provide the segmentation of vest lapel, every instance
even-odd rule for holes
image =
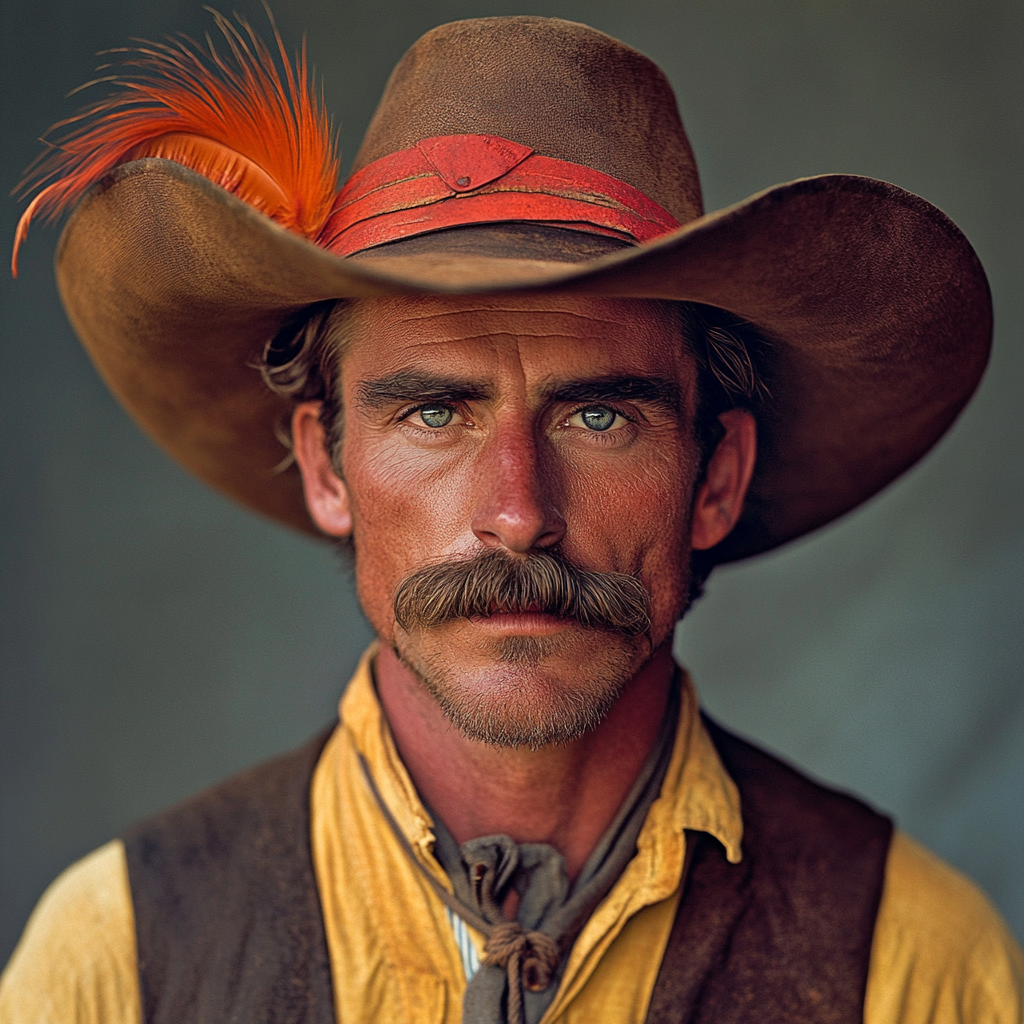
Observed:
[[[649,1024],[861,1024],[871,946],[892,830],[892,822],[853,798],[818,785],[785,764],[705,720],[723,764],[739,789],[744,823],[743,861],[730,865],[719,842],[705,834],[694,834],[692,862],[649,1008]]]
[[[684,889],[646,1019],[647,1024],[678,1024],[692,1020],[710,967],[723,963],[736,924],[746,909],[751,898],[749,858],[737,864],[730,864],[717,840],[705,833],[687,832],[687,865],[684,871]]]

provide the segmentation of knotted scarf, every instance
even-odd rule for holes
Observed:
[[[660,732],[635,782],[571,888],[563,855],[548,844],[518,843],[505,834],[470,839],[460,846],[434,812],[435,856],[451,880],[453,893],[448,892],[422,865],[380,795],[364,760],[362,765],[365,778],[395,836],[443,902],[468,925],[486,937],[482,964],[467,984],[463,1004],[463,1024],[537,1024],[557,992],[559,980],[575,938],[635,854],[637,839],[652,803],[659,794],[672,753],[680,706],[680,686],[675,678]],[[501,908],[512,888],[520,895],[516,921],[506,920]]]

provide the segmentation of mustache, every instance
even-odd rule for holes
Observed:
[[[559,553],[543,551],[518,559],[492,549],[467,558],[428,565],[411,573],[397,587],[393,603],[396,622],[406,631],[439,626],[454,619],[486,616],[497,613],[537,612],[575,620],[585,628],[614,631],[633,637],[646,633],[650,627],[650,600],[640,580],[627,574],[594,572],[575,565]]]

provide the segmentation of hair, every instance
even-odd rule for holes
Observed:
[[[711,457],[725,432],[718,416],[731,409],[742,408],[755,414],[769,393],[765,378],[765,340],[749,323],[717,307],[677,301],[681,333],[695,359],[697,370],[697,400],[694,429],[701,457],[701,479]],[[341,475],[341,444],[344,428],[344,413],[339,382],[341,359],[352,324],[352,305],[347,300],[329,300],[305,307],[290,315],[265,348],[259,369],[271,390],[295,402],[320,401],[320,421],[325,433],[327,448],[336,471]],[[716,562],[710,552],[694,551],[691,557],[690,604],[699,597]],[[290,429],[282,424],[277,435],[291,453]],[[293,461],[290,454],[281,465],[284,469]]]

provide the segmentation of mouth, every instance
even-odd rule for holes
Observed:
[[[493,605],[486,615],[470,616],[469,621],[486,632],[499,636],[524,635],[551,635],[562,631],[576,624],[574,619],[557,616],[541,610],[539,603],[519,608],[503,608]]]

